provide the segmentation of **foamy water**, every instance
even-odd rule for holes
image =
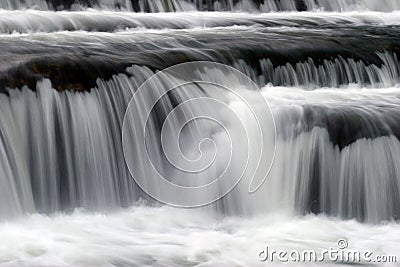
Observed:
[[[0,207],[0,266],[56,267],[161,266],[274,266],[282,262],[278,259],[263,262],[260,257],[265,251],[313,251],[320,253],[331,248],[342,251],[346,249],[372,253],[372,257],[389,256],[400,261],[400,173],[400,75],[399,52],[400,0],[206,0],[84,0],[74,4],[56,0],[0,0]],[[197,84],[165,94],[171,88],[196,73],[195,81],[206,81],[238,89],[249,79],[210,66],[193,70],[183,67],[154,82],[143,94],[136,94],[147,79],[173,65],[193,61],[206,61],[227,64],[246,74],[262,90],[244,85],[251,109],[237,95],[222,91],[222,87]],[[226,171],[226,181],[215,190],[196,195],[188,191],[167,191],[151,170],[153,166],[179,185],[199,187]],[[163,206],[152,198],[175,205],[182,199],[196,200],[181,206],[201,206],[210,200],[197,204],[198,196],[211,196],[212,205],[196,209],[179,209]],[[346,262],[326,259],[322,262],[294,262],[294,266],[347,266]],[[210,169],[203,168],[203,160],[191,165],[198,155],[213,156],[215,151],[221,152]],[[273,126],[259,134],[258,119],[273,122]],[[123,127],[133,123],[129,143],[122,137]],[[353,260],[349,264],[393,266],[397,263],[357,262]],[[257,172],[252,176],[251,168],[259,165],[269,172],[267,176]],[[243,180],[231,191],[230,183],[238,172]],[[207,116],[220,124],[209,125],[210,121],[190,120],[193,114],[202,119]],[[246,144],[241,124],[248,134],[249,158],[245,152]],[[246,159],[250,159],[248,172],[240,172]],[[131,121],[128,102],[136,104]],[[214,141],[215,146],[201,146],[203,140]],[[141,181],[156,193],[147,195]],[[204,102],[205,97],[222,100],[218,106],[216,101]],[[192,128],[182,130],[181,126],[193,121]],[[231,146],[239,157],[229,157]],[[163,135],[166,120],[170,131]],[[271,104],[265,109],[263,96]],[[149,136],[139,135],[145,127]],[[275,118],[265,119],[271,110]],[[275,159],[269,170],[268,158]],[[260,185],[253,193],[251,184]],[[186,108],[176,109],[184,103],[188,104]],[[188,173],[196,173],[191,181]],[[271,157],[261,157],[259,151]]]
[[[287,214],[276,214],[248,219],[236,217],[219,218],[199,210],[183,210],[166,207],[154,208],[140,206],[111,213],[89,213],[79,210],[70,215],[60,214],[51,216],[33,215],[12,223],[4,222],[0,224],[0,235],[2,239],[0,246],[0,260],[3,266],[170,266],[266,266],[266,262],[261,262],[257,257],[267,244],[271,249],[300,250],[313,249],[317,251],[335,247],[338,239],[345,238],[352,249],[373,251],[375,255],[394,255],[400,257],[400,225],[392,223],[383,223],[379,225],[360,224],[354,221],[341,221],[323,216],[292,217]]]

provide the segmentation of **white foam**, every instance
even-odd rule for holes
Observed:
[[[19,221],[0,224],[0,235],[2,239],[0,247],[0,262],[22,266],[110,266],[114,265],[137,266],[266,266],[258,258],[258,254],[267,245],[272,249],[300,250],[313,249],[319,251],[336,246],[336,241],[340,238],[345,238],[352,249],[373,251],[375,255],[391,255],[400,256],[398,249],[400,242],[400,226],[393,223],[375,226],[360,224],[353,221],[338,221],[322,216],[307,216],[303,218],[293,218],[283,214],[276,214],[255,218],[251,220],[236,217],[218,218],[197,210],[182,210],[165,207],[161,208],[137,207],[108,214],[92,213],[77,211],[70,215],[59,214],[49,217],[41,215],[32,215]]]

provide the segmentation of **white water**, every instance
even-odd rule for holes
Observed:
[[[234,11],[246,11],[253,12],[296,11],[299,9],[295,0],[268,0],[258,4],[252,0],[243,0],[239,1],[227,0],[206,0],[139,0],[135,1],[127,0],[81,0],[66,6],[60,1],[61,5],[53,4],[49,1],[43,0],[0,0],[0,8],[5,9],[37,9],[44,10],[69,8],[73,10],[87,8],[88,6],[103,10],[117,10],[130,11],[153,12],[162,12],[202,10],[219,11],[223,10]],[[396,0],[382,0],[378,1],[374,0],[303,0],[303,4],[301,10],[316,11],[341,11],[370,10],[388,12],[400,9],[400,3]]]
[[[396,156],[400,150],[400,144],[395,136],[393,120],[398,116],[399,97],[396,88],[386,89],[332,89],[307,92],[303,90],[267,87],[263,93],[271,103],[278,131],[278,153],[270,180],[256,196],[247,196],[247,179],[224,202],[218,210],[226,213],[253,214],[285,208],[290,213],[303,213],[314,209],[313,201],[317,203],[318,211],[346,218],[356,218],[370,222],[376,222],[389,219],[398,214],[397,202],[400,189],[398,175],[400,163]],[[134,74],[131,79],[122,74],[111,81],[98,83],[98,88],[89,93],[55,92],[47,80],[39,84],[37,94],[27,89],[10,91],[10,97],[1,96],[2,146],[3,158],[8,158],[1,168],[4,186],[13,188],[2,195],[2,217],[38,210],[49,212],[82,206],[93,209],[103,209],[123,205],[128,205],[142,196],[135,187],[126,170],[120,141],[122,120],[131,93],[143,79],[153,73],[145,68],[135,67],[128,70]],[[333,145],[328,135],[335,136],[342,126],[350,132],[342,132],[343,137],[349,140],[344,149],[340,150],[334,142],[347,142],[333,139]],[[166,99],[159,117],[169,113],[172,107],[171,100]],[[181,101],[203,94],[182,92],[177,95]],[[341,118],[339,126],[324,128],[326,124],[336,117]],[[158,151],[157,145],[160,141],[154,128],[155,136],[151,137],[154,153]],[[317,112],[313,117],[304,117],[309,106]],[[206,73],[217,80],[219,76],[211,72]],[[206,127],[202,126],[202,136],[207,135]],[[317,186],[317,191],[311,192],[311,186]],[[356,115],[361,119],[355,124]],[[256,129],[248,128],[251,133]],[[214,132],[210,127],[210,135]]]
[[[128,29],[135,29],[142,31],[145,29],[158,29],[162,30],[171,29],[183,29],[204,28],[225,27],[238,25],[247,26],[259,26],[263,25],[271,27],[284,27],[280,30],[287,31],[286,27],[301,28],[312,28],[318,25],[322,24],[326,27],[375,25],[373,26],[393,26],[400,25],[400,11],[394,11],[390,13],[370,12],[371,11],[338,13],[338,12],[326,13],[315,13],[311,12],[259,14],[218,12],[190,12],[174,13],[142,14],[123,12],[118,13],[106,11],[101,11],[91,10],[75,12],[68,12],[64,11],[56,12],[30,10],[26,11],[12,11],[0,10],[0,32],[8,34],[11,33],[21,33],[65,31],[82,31],[101,32],[105,31],[109,32],[120,31]]]
[[[55,215],[50,217],[39,215],[33,215],[12,223],[0,223],[0,232],[2,243],[0,250],[0,258],[2,262],[9,262],[3,266],[215,266],[264,266],[268,264],[258,261],[258,255],[267,245],[272,249],[300,250],[314,249],[318,252],[336,246],[337,239],[346,238],[350,248],[361,251],[373,251],[375,255],[392,255],[400,257],[398,249],[400,230],[399,225],[393,223],[373,226],[361,224],[354,221],[339,221],[322,216],[292,217],[282,213],[259,217],[251,220],[235,217],[222,219],[196,210],[179,210],[165,207],[161,208],[137,207],[106,214],[100,214],[77,211],[70,215]],[[309,266],[310,263],[294,263],[293,266]],[[331,266],[345,266],[344,264],[336,263]],[[379,266],[393,266],[392,264],[379,264]],[[322,263],[310,264],[316,267]]]
[[[286,65],[275,67],[269,59],[260,61],[260,65],[263,75],[259,76],[255,75],[251,69],[243,60],[239,60],[234,66],[245,73],[255,81],[262,85],[267,84],[274,84],[286,86],[302,86],[307,90],[311,90],[322,87],[337,88],[344,84],[346,85],[350,84],[367,85],[373,88],[382,87],[389,87],[393,86],[398,82],[400,77],[399,66],[399,62],[396,55],[392,55],[388,53],[377,53],[384,64],[380,67],[372,64],[368,65],[362,62],[351,59],[344,59],[340,57],[334,60],[325,60],[317,66],[311,58],[305,62],[296,63],[295,65],[288,63]]]
[[[267,87],[262,91],[272,105],[278,129],[278,134],[283,140],[278,140],[278,152],[268,186],[266,186],[264,195],[268,197],[269,206],[281,208],[285,206],[301,212],[307,206],[311,205],[311,209],[322,211],[329,214],[338,215],[345,218],[361,218],[371,222],[378,222],[377,218],[384,216],[389,213],[398,213],[398,194],[400,190],[397,155],[400,150],[400,143],[396,137],[391,134],[391,123],[398,115],[398,87],[379,90],[363,89],[346,89],[340,90],[328,88],[308,92],[294,88],[285,88]],[[357,141],[348,145],[342,149],[330,139],[329,135],[334,136],[336,127],[344,134],[352,128],[357,129],[355,135],[361,135]],[[301,119],[310,109],[315,111],[314,115],[305,119]],[[373,138],[378,131],[382,133],[387,129],[387,134],[377,138]],[[339,126],[326,130],[327,123]],[[386,203],[382,207],[379,203]],[[357,121],[357,115],[361,121]],[[310,129],[306,133],[304,129]],[[367,136],[361,136],[368,132]]]
[[[249,14],[242,11],[258,11],[295,10],[294,1],[267,2],[259,8],[245,1],[235,6],[230,0],[225,6],[212,3],[212,9],[238,11],[238,13],[218,12],[192,12],[196,5],[176,0],[167,8],[158,1],[150,1],[151,7],[141,7],[142,11],[190,10],[190,12],[146,14],[115,12],[115,1],[103,1],[94,10],[53,12],[21,9],[34,7],[43,10],[51,10],[52,6],[42,1],[0,1],[0,7],[17,11],[0,10],[0,36],[3,76],[12,67],[45,56],[65,55],[65,60],[101,58],[102,62],[131,62],[138,58],[158,69],[174,57],[166,57],[179,51],[188,58],[224,62],[232,65],[264,87],[261,92],[271,105],[277,128],[277,155],[270,175],[257,194],[248,194],[250,176],[246,176],[231,194],[214,204],[197,210],[184,210],[165,207],[144,194],[133,181],[125,165],[121,137],[123,117],[133,92],[155,72],[146,67],[135,65],[109,79],[98,79],[95,87],[86,92],[72,92],[68,86],[59,86],[57,92],[49,79],[40,80],[35,88],[8,89],[0,98],[0,266],[265,266],[258,259],[259,252],[267,245],[277,249],[322,250],[334,246],[339,238],[347,239],[351,248],[371,251],[379,255],[394,255],[399,257],[400,229],[397,221],[400,215],[400,162],[399,121],[400,115],[399,62],[390,38],[397,39],[396,30],[400,23],[398,1],[349,0],[345,1],[306,1],[308,12]],[[149,137],[151,152],[161,167],[165,163],[160,155],[159,124],[176,104],[188,99],[213,95],[210,87],[200,91],[179,92],[164,99],[156,112]],[[367,62],[343,56],[339,53],[323,60],[308,58],[328,37],[337,36],[337,42],[327,42],[331,48],[340,48],[362,54],[373,46],[345,41],[353,36],[364,37],[372,34],[379,46],[366,57]],[[187,154],[197,156],[199,139],[210,137],[225,151],[227,140],[215,127],[199,123],[183,139]],[[215,106],[197,104],[184,113],[208,111],[226,119],[228,130],[237,130],[236,125]],[[296,63],[273,64],[268,55],[297,55],[291,48],[307,56]],[[214,168],[201,177],[207,181],[227,163],[224,156]],[[247,58],[245,48],[269,47],[270,51]],[[225,96],[228,106],[244,117],[243,106]],[[245,121],[255,145],[259,145],[253,123]],[[130,1],[120,1],[119,11],[133,10]],[[222,74],[211,70],[205,73],[207,78],[221,80]],[[193,185],[173,171],[172,178]],[[139,159],[136,164],[146,172],[144,162]],[[182,118],[175,116],[172,126],[178,125]],[[72,9],[79,10],[86,7],[75,5]],[[241,163],[236,161],[233,166],[239,168]],[[139,104],[150,104],[144,99]],[[304,43],[304,36],[311,37]]]
[[[120,75],[107,82],[99,81],[97,89],[87,93],[55,92],[47,80],[39,84],[36,94],[28,89],[9,91],[10,96],[1,95],[1,108],[2,158],[8,158],[1,166],[3,188],[9,188],[1,196],[1,213],[4,221],[0,226],[3,247],[0,251],[0,260],[8,266],[50,266],[123,265],[176,266],[186,265],[213,266],[218,265],[261,266],[256,253],[267,243],[277,248],[296,249],[323,249],[333,245],[338,238],[345,237],[355,248],[368,249],[383,255],[398,255],[396,249],[400,242],[396,235],[399,227],[394,223],[384,226],[363,225],[355,222],[338,221],[338,218],[357,219],[372,223],[389,220],[398,213],[399,179],[400,162],[397,156],[400,152],[400,144],[397,138],[385,135],[371,139],[360,139],[341,150],[330,141],[327,129],[315,127],[308,133],[306,125],[330,120],[329,114],[342,112],[348,127],[357,127],[352,123],[351,114],[358,114],[363,120],[361,126],[371,135],[381,132],[381,127],[375,131],[377,123],[388,124],[398,116],[399,95],[398,88],[362,89],[355,84],[345,88],[327,88],[307,92],[302,89],[268,86],[261,92],[271,103],[278,128],[277,158],[268,180],[256,195],[247,195],[247,179],[220,204],[197,211],[142,207],[97,214],[85,211],[49,216],[21,214],[39,211],[51,212],[82,206],[90,210],[115,210],[117,206],[132,204],[143,195],[134,185],[125,168],[119,141],[122,116],[131,94],[143,80],[153,74],[149,69],[134,67],[128,70],[133,76]],[[304,120],[303,115],[309,106],[321,109],[313,120]],[[336,219],[321,216],[293,217],[307,213],[311,210],[334,215]],[[320,183],[320,188],[311,192],[313,177]],[[245,214],[247,219],[234,217]],[[223,219],[223,214],[235,215]]]

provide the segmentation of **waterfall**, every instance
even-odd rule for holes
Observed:
[[[397,154],[400,131],[398,126],[399,42],[397,27],[399,23],[397,13],[344,13],[248,14],[187,12],[174,14],[159,14],[111,13],[91,10],[62,12],[26,11],[1,11],[6,15],[0,18],[1,44],[0,85],[1,92],[0,143],[2,186],[0,214],[4,219],[29,213],[43,213],[68,212],[80,207],[96,211],[113,210],[145,200],[149,206],[161,204],[148,196],[134,180],[126,163],[126,153],[122,138],[124,116],[133,95],[148,78],[176,64],[197,61],[211,61],[231,66],[245,74],[257,85],[270,104],[276,127],[276,156],[268,179],[246,173],[236,187],[221,199],[204,209],[227,215],[253,216],[283,210],[295,214],[319,213],[373,223],[398,218],[399,187]],[[167,94],[155,108],[148,127],[150,150],[156,166],[173,181],[192,186],[196,184],[186,181],[186,176],[170,166],[162,153],[161,135],[165,119],[171,120],[169,138],[176,139],[179,134],[173,131],[191,114],[214,114],[226,124],[225,129],[240,136],[240,129],[224,108],[219,109],[213,104],[193,104],[174,117],[167,116],[181,104],[195,98],[217,97],[243,121],[253,151],[263,143],[271,143],[271,134],[260,137],[240,101],[212,87],[197,86]],[[212,139],[224,156],[229,155],[227,137],[218,125],[197,122],[182,132],[181,144],[189,158],[197,158],[197,145],[204,137]],[[135,169],[146,175],[153,190],[162,190],[148,171],[148,164],[136,150],[140,141],[134,138],[130,143]],[[206,174],[198,175],[202,183],[207,183],[223,170],[228,158],[222,156]],[[160,83],[137,103],[137,115],[151,105],[152,93],[162,94],[165,83]],[[201,78],[220,82],[224,75],[209,69]],[[260,91],[249,90],[250,104],[257,106]],[[205,142],[205,156],[212,157],[214,148]],[[208,195],[229,191],[229,182]],[[236,159],[232,166],[240,170],[244,161]],[[240,87],[240,80],[229,79],[231,87]],[[255,194],[249,194],[249,188],[262,184]],[[263,159],[261,166],[267,170],[269,159]],[[168,195],[182,200],[183,194],[172,194]],[[321,23],[326,26],[322,31],[314,28]],[[173,75],[167,84],[180,78]],[[239,171],[230,169],[231,176]]]
[[[400,206],[400,0],[0,0],[0,241],[0,266],[260,266],[285,262],[281,257],[286,251],[289,258],[298,252],[296,265],[305,266],[309,263],[343,266],[384,262],[389,265],[399,260]],[[313,250],[321,257],[313,261]]]
[[[138,32],[138,34],[149,33],[149,37],[167,30],[184,30],[198,32],[208,28],[209,32],[202,32],[209,35],[222,29],[230,32],[235,31],[241,32],[247,30],[258,29],[260,34],[267,34],[265,27],[269,27],[268,32],[282,35],[297,32],[318,34],[312,31],[315,26],[322,24],[328,33],[343,34],[361,26],[366,26],[361,30],[370,34],[377,34],[368,25],[373,24],[380,26],[392,26],[384,29],[389,31],[396,26],[400,25],[399,11],[388,13],[379,13],[379,17],[375,12],[357,13],[313,13],[305,12],[287,13],[283,12],[254,14],[221,12],[185,12],[173,14],[167,13],[158,14],[121,12],[115,17],[112,12],[105,12],[94,10],[59,12],[31,10],[23,11],[18,10],[12,11],[0,10],[0,33],[4,34],[51,33],[58,33],[64,31],[74,32],[78,37],[81,31],[88,31],[94,33],[115,33],[121,35],[121,31],[128,30]],[[335,29],[336,27],[345,28],[340,31]],[[52,38],[52,34],[47,37]],[[327,40],[330,36],[325,36]],[[356,32],[351,34],[360,34]],[[392,35],[396,34],[395,30]],[[312,39],[308,41],[312,43]]]
[[[398,96],[394,99],[392,90],[382,89],[343,89],[340,93],[330,90],[305,91],[300,89],[278,89],[269,84],[262,92],[271,104],[277,127],[277,158],[268,181],[255,195],[247,195],[248,177],[229,195],[214,207],[222,213],[235,214],[253,214],[285,208],[295,213],[324,213],[345,218],[356,218],[362,221],[375,222],[400,216],[396,203],[399,199],[400,183],[398,174],[400,163],[396,158],[400,145],[397,138],[400,134],[397,124],[398,112]],[[3,189],[0,214],[5,217],[31,212],[52,212],[80,207],[97,210],[101,210],[130,205],[145,196],[133,181],[125,165],[121,141],[122,121],[132,95],[143,82],[154,74],[148,67],[134,66],[126,70],[128,74],[120,74],[107,81],[98,80],[96,88],[84,93],[54,90],[49,80],[39,81],[35,91],[25,88],[8,90],[8,95],[1,95],[1,152],[3,159],[1,166]],[[153,116],[152,143],[155,150],[160,152],[160,139],[158,134],[166,117],[177,103],[200,96],[208,96],[215,88],[204,88],[200,91],[191,89],[165,97],[164,104],[158,106]],[[205,132],[206,126],[200,123],[191,135],[196,141],[196,134],[218,136],[212,126]],[[389,69],[394,65],[382,65],[388,73],[399,75]],[[343,68],[351,68],[351,62],[341,60]],[[219,77],[211,71],[204,74],[208,77]],[[210,113],[217,114],[221,112],[210,107]],[[164,168],[163,158],[156,160]],[[274,70],[277,74],[283,68],[279,67]],[[194,107],[185,112],[196,112]],[[365,73],[370,69],[364,66]],[[253,125],[247,129],[253,131]],[[204,177],[209,180],[209,174]]]
[[[399,130],[397,122],[398,112],[398,98],[397,88],[385,89],[379,92],[367,89],[347,89],[340,92],[330,89],[306,92],[296,88],[277,90],[273,87],[265,87],[264,94],[270,97],[277,125],[279,140],[277,158],[271,179],[270,188],[265,188],[269,203],[274,203],[276,207],[285,206],[301,213],[310,211],[335,215],[344,218],[356,218],[362,221],[379,222],[383,217],[398,218],[399,214],[398,206],[400,185],[396,155],[400,145],[398,140]]]
[[[298,86],[310,89],[322,87],[344,87],[354,84],[362,86],[379,88],[396,85],[399,77],[398,60],[398,31],[396,26],[400,23],[397,12],[377,16],[375,13],[362,13],[298,15],[291,14],[257,15],[222,13],[210,13],[203,14],[187,12],[183,14],[146,14],[122,13],[118,16],[111,16],[112,13],[95,11],[63,12],[19,11],[1,11],[5,14],[0,19],[1,45],[3,52],[0,56],[0,91],[5,92],[7,88],[21,88],[25,85],[32,89],[36,88],[36,83],[43,79],[49,79],[57,90],[70,89],[84,91],[96,87],[96,79],[110,80],[113,75],[126,72],[126,68],[133,65],[147,66],[152,70],[161,70],[175,64],[200,60],[217,62],[233,66],[246,74],[260,86],[267,84],[278,86]],[[316,31],[314,26],[323,23],[326,29]],[[378,25],[375,29],[371,29],[370,24]],[[235,20],[244,25],[235,25]]]
[[[400,9],[400,3],[396,0],[382,0],[378,2],[374,0],[204,0],[106,0],[79,0],[77,1],[67,0],[0,0],[0,8],[12,10],[28,9],[51,10],[77,10],[90,7],[105,10],[114,10],[140,12],[178,12],[198,10],[202,11],[206,10],[211,11],[258,11],[265,12],[288,11],[335,11],[340,12],[344,11],[367,10],[389,12]]]
[[[124,111],[120,108],[123,103],[129,100],[129,87],[122,91],[117,90],[108,91],[100,88],[96,92],[84,94],[77,94],[70,92],[59,93],[51,89],[50,81],[39,82],[36,94],[27,88],[10,91],[10,95],[1,98],[3,112],[1,113],[2,153],[7,162],[2,163],[1,176],[9,183],[2,188],[12,188],[12,191],[6,190],[7,194],[2,194],[2,217],[7,216],[12,212],[31,212],[36,211],[49,212],[81,206],[104,208],[130,204],[134,195],[134,189],[126,170],[121,153],[121,149],[118,126],[122,123],[118,120]],[[10,212],[9,208],[14,206],[17,207]]]
[[[277,86],[289,86],[304,87],[308,89],[323,87],[327,87],[336,88],[345,85],[354,84],[371,86],[375,88],[380,87],[388,87],[393,86],[399,82],[399,62],[396,54],[392,55],[387,53],[377,53],[378,57],[382,60],[382,66],[373,65],[366,65],[365,63],[351,59],[345,59],[341,57],[333,60],[325,60],[320,64],[315,64],[314,59],[309,59],[305,62],[301,62],[294,64],[287,63],[286,65],[278,66],[274,67],[273,63],[268,59],[260,60],[260,65],[262,75],[258,76],[243,60],[239,60],[234,66],[241,70],[261,85],[270,84]]]
[[[29,10],[25,11],[1,11],[6,15],[0,18],[4,64],[0,68],[1,90],[1,171],[3,190],[1,196],[0,215],[4,218],[34,212],[51,213],[82,207],[92,210],[106,210],[129,206],[142,198],[153,204],[157,203],[146,195],[133,180],[126,165],[121,137],[124,116],[133,95],[143,82],[159,71],[178,63],[202,60],[217,62],[232,66],[246,75],[260,87],[266,99],[271,103],[277,129],[277,153],[269,184],[265,184],[258,193],[249,196],[247,192],[251,177],[246,175],[238,187],[211,207],[222,214],[257,214],[284,206],[293,213],[324,213],[345,218],[356,218],[361,221],[377,222],[398,217],[399,211],[395,204],[399,199],[398,163],[396,159],[400,130],[398,126],[397,94],[387,88],[397,88],[400,76],[396,31],[400,22],[396,13],[380,14],[378,20],[375,13],[355,14],[246,14],[185,12],[178,15],[122,13],[118,16],[94,10],[59,12]],[[217,88],[195,88],[167,95],[156,107],[149,130],[158,167],[176,180],[184,181],[184,177],[168,165],[163,157],[160,140],[163,122],[178,104],[197,98],[219,95]],[[204,134],[217,139],[222,151],[227,147],[227,137],[216,126],[210,127],[202,122],[186,131],[183,143],[196,144]],[[224,108],[220,110],[211,105],[200,104],[204,109],[194,105],[172,120],[175,126],[188,115],[207,111],[213,114],[227,114]],[[346,4],[373,5],[374,1],[354,2],[324,2],[328,10],[340,9]],[[223,102],[243,118],[250,116],[232,99],[225,95]],[[221,170],[227,159],[223,159],[201,178],[206,181]],[[282,0],[276,10],[289,10],[292,2]],[[227,116],[218,120],[228,122],[227,129],[239,133]],[[140,169],[147,164],[136,154],[135,169]],[[99,1],[89,6],[99,6],[114,5],[114,1]],[[331,36],[313,28],[322,22]],[[209,70],[202,78],[218,79],[218,75]],[[305,1],[304,4],[318,8],[322,1]],[[368,28],[373,23],[389,27],[384,30]],[[254,125],[248,124],[246,130],[256,138]],[[189,146],[186,152],[195,158],[196,147]],[[149,104],[150,95],[140,100],[138,106]],[[9,54],[17,54],[16,61],[8,65]],[[307,43],[297,38],[298,33],[311,39]],[[365,44],[366,36],[375,38],[375,43]],[[223,2],[232,8],[241,2]],[[396,8],[396,3],[387,1],[386,6]],[[165,35],[174,40],[171,44],[165,41]],[[135,138],[129,146],[138,148]],[[259,2],[260,6],[276,2]],[[239,169],[240,159],[233,163]],[[281,47],[282,40],[286,40],[287,46]],[[348,39],[346,33],[358,37]],[[200,2],[193,2],[201,10]],[[141,171],[151,177],[145,168]],[[178,138],[174,132],[170,138]],[[155,181],[151,187],[158,188]]]

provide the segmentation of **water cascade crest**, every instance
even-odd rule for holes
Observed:
[[[2,48],[0,68],[0,218],[5,219],[30,213],[44,213],[69,212],[77,208],[99,211],[128,207],[143,199],[150,205],[162,205],[145,194],[134,181],[125,163],[122,135],[124,116],[133,95],[148,78],[176,64],[199,61],[214,62],[231,66],[249,77],[260,89],[261,93],[270,103],[276,126],[276,156],[268,179],[256,194],[248,194],[249,175],[227,196],[205,208],[223,214],[248,216],[268,213],[282,209],[294,214],[321,213],[343,218],[371,222],[398,219],[400,194],[399,157],[400,150],[399,101],[398,87],[400,78],[398,1],[349,0],[337,1],[310,0],[252,1],[144,1],[112,0],[64,1],[23,0],[17,1],[0,1],[0,44]],[[164,122],[173,110],[190,99],[222,95],[213,86],[199,85],[187,90],[178,90],[164,95],[151,114],[148,129],[151,156],[156,157],[156,165],[175,179],[184,181],[184,176],[171,169],[162,153],[161,135]],[[195,158],[197,149],[194,145],[205,136],[216,139],[216,144],[226,148],[227,138],[218,127],[205,126],[203,122],[194,122],[191,129],[183,132],[182,145],[189,144],[188,153]],[[225,113],[211,105],[200,105],[183,110],[181,116],[172,117],[172,126],[177,126],[187,114],[206,111],[221,115]],[[224,95],[224,102],[240,116],[247,117],[236,100]],[[209,68],[204,75],[217,81],[221,75]],[[221,159],[210,172],[220,172],[227,159]],[[250,122],[246,128],[251,137],[257,136]],[[138,149],[140,140],[133,140],[128,149]],[[237,130],[227,117],[227,130]],[[143,98],[139,105],[150,105],[150,99]],[[178,75],[169,78],[168,83],[179,79]],[[145,166],[141,158],[137,158],[137,165]],[[160,88],[165,84],[158,83],[155,87]],[[240,166],[239,161],[231,163]],[[202,177],[207,180],[211,174]]]
[[[399,261],[400,211],[400,0],[0,0],[0,241],[0,266],[260,266],[278,263],[260,260],[266,249],[308,251],[338,248],[340,252],[371,251],[373,256],[396,255]],[[375,261],[334,261],[326,259],[316,265],[370,264]],[[308,262],[296,261],[296,266],[308,266]]]
[[[389,12],[400,8],[400,3],[396,0],[384,0],[380,1],[370,0],[74,0],[2,0],[0,3],[0,8],[11,10],[36,9],[43,10],[78,10],[88,8],[92,8],[104,10],[133,11],[131,12],[178,12],[198,10],[201,11],[234,11],[267,12],[290,11],[334,11],[341,12],[346,11],[365,10]]]

